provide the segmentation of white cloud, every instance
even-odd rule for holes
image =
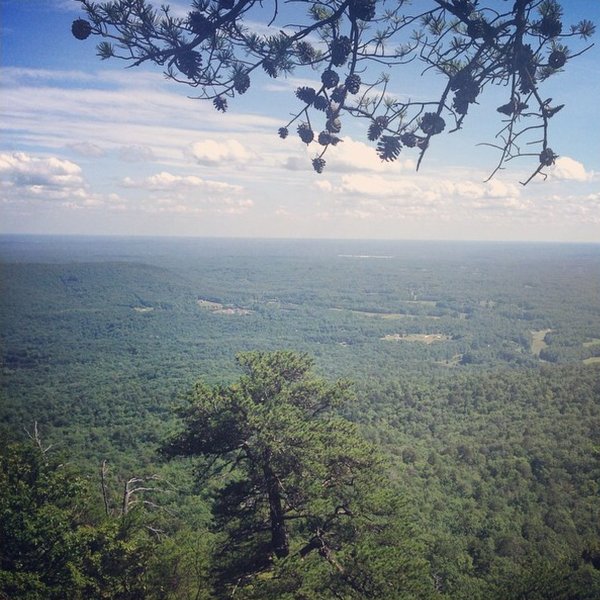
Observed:
[[[332,183],[328,180],[318,180],[313,183],[313,184],[315,188],[323,192],[328,193],[333,191],[334,187]]]
[[[205,180],[196,176],[183,176],[175,175],[164,171],[140,181],[136,181],[128,177],[123,180],[123,186],[131,188],[138,188],[151,191],[180,190],[188,190],[191,188],[195,188],[218,193],[239,193],[244,190],[241,186],[210,180]]]
[[[241,143],[233,139],[229,139],[221,142],[211,139],[207,139],[192,144],[191,149],[191,153],[193,157],[198,163],[208,165],[217,165],[226,164],[230,166],[233,164],[242,165],[248,163],[251,159],[251,154]]]
[[[219,215],[244,213],[243,226],[234,233],[246,235],[374,235],[415,235],[410,221],[468,223],[468,227],[478,231],[472,223],[493,222],[500,238],[517,222],[534,224],[539,237],[550,235],[544,225],[555,221],[557,230],[569,221],[573,231],[586,228],[588,238],[592,237],[589,224],[598,222],[600,211],[592,158],[587,169],[573,158],[560,157],[545,184],[517,185],[521,174],[511,169],[485,184],[487,173],[464,165],[476,164],[458,150],[431,151],[425,169],[415,174],[415,153],[404,148],[397,162],[380,162],[373,145],[354,140],[360,133],[344,122],[344,141],[326,153],[327,166],[323,175],[314,174],[310,162],[321,148],[315,144],[304,146],[294,134],[284,142],[275,135],[282,122],[276,116],[281,110],[276,93],[274,104],[262,107],[262,114],[244,113],[245,107],[255,108],[255,100],[245,96],[225,115],[214,111],[210,104],[186,97],[187,88],[163,80],[156,71],[70,71],[10,68],[2,70],[3,98],[0,126],[7,147],[21,149],[26,159],[7,164],[5,155],[0,172],[5,213],[24,205],[33,217],[44,199],[49,212],[57,216],[56,206],[82,207],[100,203],[103,210],[121,210],[123,222],[137,228],[136,217],[143,212],[215,215],[213,221],[202,219],[206,233],[232,235],[232,219],[218,219]],[[113,223],[83,217],[99,231],[112,228]],[[157,230],[168,224],[168,219],[157,219]],[[404,230],[395,226],[404,220],[407,224]],[[290,224],[287,229],[280,227],[285,218]],[[443,228],[443,236],[455,235]],[[252,212],[254,198],[259,209]]]
[[[588,172],[582,163],[567,156],[559,156],[556,160],[555,165],[551,168],[548,171],[549,178],[553,180],[567,180],[584,182],[589,181],[593,178],[593,172]]]
[[[80,166],[70,161],[59,159],[55,157],[36,157],[23,152],[0,154],[0,172],[3,177],[4,185],[10,188],[17,188],[25,193],[47,198],[56,197],[61,197],[65,194],[77,192],[83,185]]]
[[[370,172],[392,174],[402,171],[414,171],[416,163],[412,158],[400,159],[390,163],[382,161],[378,156],[374,147],[345,136],[336,146],[330,146],[325,157],[327,164],[326,168],[327,172],[340,173]],[[310,158],[309,160],[293,157],[289,157],[283,166],[289,170],[300,171],[310,169],[310,160],[315,156],[315,149],[323,149],[314,143],[306,146],[306,151]]]
[[[323,201],[319,212],[320,218],[332,218],[336,215],[363,220],[368,218],[382,219],[431,218],[449,220],[463,218],[471,219],[478,213],[482,219],[492,213],[496,216],[502,213],[514,216],[530,206],[530,202],[523,199],[521,189],[512,183],[499,180],[487,182],[467,179],[458,174],[447,171],[435,177],[428,177],[422,174],[402,170],[385,174],[364,172],[346,173],[338,177],[334,173],[327,179],[316,180],[312,186],[318,190]]]
[[[11,138],[16,146],[22,148],[44,148],[48,151],[59,152],[67,148],[89,157],[100,155],[99,148],[105,151],[124,149],[121,158],[151,159],[164,166],[183,166],[192,159],[206,164],[216,164],[223,155],[237,166],[249,162],[259,149],[264,154],[271,152],[280,142],[274,132],[280,124],[275,118],[232,111],[224,115],[217,113],[209,103],[188,98],[181,86],[161,79],[160,74],[137,71],[100,71],[92,74],[73,71],[53,71],[38,69],[5,68],[0,71],[4,85],[2,114],[0,124],[4,135]],[[199,130],[215,144],[232,131],[244,136],[243,151],[240,143],[230,140],[222,142],[223,147],[215,153],[197,138]],[[197,143],[195,159],[188,150]],[[133,140],[138,152],[131,148]]]
[[[99,205],[103,203],[99,196],[90,192],[82,174],[81,168],[74,162],[52,156],[46,157],[35,156],[24,152],[0,153],[0,173],[2,184],[0,188],[2,192],[1,201],[6,204],[22,205],[26,203],[53,202],[68,208],[79,208]]]
[[[164,171],[141,180],[137,180],[127,177],[122,181],[123,187],[143,190],[151,195],[150,199],[147,194],[138,206],[149,212],[193,213],[208,212],[223,214],[239,214],[251,209],[255,203],[245,195],[244,187],[219,181],[206,180],[196,176],[181,176]]]
[[[75,12],[82,13],[80,6],[71,0],[52,0],[52,2],[57,9],[68,12]]]
[[[420,187],[407,178],[399,178],[387,177],[357,173],[358,174],[343,175],[341,179],[341,186],[338,193],[347,194],[352,194],[371,197],[397,197],[416,196],[420,191]]]

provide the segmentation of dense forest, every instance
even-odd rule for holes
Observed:
[[[0,237],[1,274],[0,317],[2,372],[0,415],[0,591],[1,598],[313,598],[593,600],[600,595],[600,248],[593,245],[86,238]]]

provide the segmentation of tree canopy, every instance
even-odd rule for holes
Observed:
[[[238,382],[227,387],[196,385],[189,407],[183,411],[185,429],[165,447],[166,454],[204,457],[207,471],[221,483],[215,484],[213,514],[221,539],[215,571],[219,596],[228,595],[234,588],[241,597],[312,597],[318,587],[320,597],[419,598],[427,589],[428,579],[418,546],[413,538],[398,496],[385,478],[385,469],[374,447],[359,436],[355,425],[338,416],[331,410],[348,397],[349,387],[341,381],[330,383],[311,375],[313,360],[303,354],[282,351],[243,353],[237,359],[245,372]]]
[[[192,0],[188,14],[180,16],[165,5],[155,9],[147,0],[115,0],[101,3],[79,0],[86,17],[75,20],[71,31],[78,40],[94,35],[104,38],[96,48],[101,59],[118,58],[135,67],[150,62],[163,68],[167,77],[196,89],[197,98],[211,101],[217,111],[226,112],[230,101],[246,92],[260,73],[275,78],[298,72],[317,83],[297,87],[292,105],[292,118],[279,129],[279,137],[286,138],[293,127],[302,142],[315,148],[312,166],[319,173],[323,171],[327,149],[339,143],[343,122],[355,117],[369,120],[367,135],[383,162],[397,159],[404,147],[417,153],[417,169],[435,135],[460,130],[472,104],[476,104],[488,87],[504,87],[505,102],[497,107],[499,122],[496,139],[487,144],[498,149],[499,157],[491,176],[516,157],[533,156],[535,165],[526,183],[555,163],[557,155],[549,143],[549,121],[564,106],[543,93],[543,82],[565,68],[572,59],[588,49],[580,44],[594,34],[594,24],[587,19],[574,24],[565,24],[562,6],[557,0],[518,0],[511,2],[464,0],[427,0],[412,4],[406,0],[335,0],[327,2],[308,0],[281,3],[252,0]],[[392,95],[403,72],[402,67],[415,60],[423,64],[422,74],[437,74],[444,81],[435,97],[409,99]]]

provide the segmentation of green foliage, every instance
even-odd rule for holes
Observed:
[[[425,386],[420,378],[406,376],[397,380],[364,382],[363,400],[349,415],[365,424],[368,437],[379,442],[389,454],[396,455],[398,476],[409,491],[427,528],[430,565],[439,590],[454,598],[503,598],[512,589],[515,598],[527,597],[526,588],[547,590],[534,598],[580,597],[582,581],[596,591],[600,562],[594,549],[600,534],[597,499],[600,464],[594,448],[600,422],[600,370],[584,367],[545,368],[535,372],[511,372],[463,375],[429,382]],[[554,596],[548,592],[553,586],[564,591]]]
[[[69,466],[59,462],[40,447],[33,445],[8,443],[3,447],[0,459],[0,592],[4,597],[31,600],[61,599],[65,598],[134,599],[145,595],[146,587],[144,581],[147,560],[152,552],[152,544],[134,516],[100,522],[93,518],[92,505],[87,483]]]
[[[2,505],[1,580],[11,597],[60,598],[57,587],[94,598],[138,597],[177,600],[219,598],[238,573],[248,573],[235,592],[249,598],[428,598],[433,587],[441,600],[476,600],[596,598],[600,571],[598,495],[600,370],[586,361],[600,351],[598,249],[592,246],[316,242],[77,240],[2,238],[4,290],[0,297],[2,361],[0,428],[18,439],[34,418],[44,424],[45,436],[90,478],[33,445],[4,446],[0,495]],[[290,553],[278,558],[273,549],[264,465],[282,477],[299,508],[285,523]],[[132,475],[166,491],[144,492],[125,519],[121,515],[123,488]],[[160,463],[155,450],[168,438],[177,439],[182,451],[212,455]],[[355,457],[359,467],[352,485],[342,476],[330,487],[320,485],[345,456]],[[172,411],[200,374],[206,381],[194,389],[182,426]],[[107,479],[109,515],[105,515],[97,471],[105,458],[111,466]],[[271,452],[270,461],[249,461],[242,457],[248,440],[259,458]],[[329,555],[313,533],[328,526]],[[339,497],[349,502],[353,515],[334,514]],[[356,380],[356,386],[322,380],[322,376]],[[233,353],[253,349],[262,351],[243,355],[232,369]],[[438,341],[426,344],[427,334],[440,334]],[[195,478],[190,461],[205,477]]]
[[[286,351],[266,353],[247,353],[237,356],[244,373],[239,381],[227,387],[197,385],[191,398],[191,405],[182,412],[185,428],[165,449],[169,455],[210,457],[212,474],[220,478],[214,501],[215,526],[223,535],[215,566],[218,590],[234,589],[241,597],[258,598],[284,594],[315,594],[318,587],[323,597],[402,597],[412,589],[415,572],[424,573],[425,561],[419,562],[415,547],[402,529],[403,523],[392,498],[385,498],[385,471],[375,450],[361,439],[355,425],[338,417],[332,410],[348,398],[350,389],[343,382],[329,383],[311,375],[312,360],[305,355]],[[397,537],[392,535],[386,525],[390,519],[396,524]],[[381,583],[393,570],[391,582]],[[380,562],[385,568],[374,568]]]
[[[31,599],[40,598],[60,598],[67,594],[74,594],[82,577],[79,549],[78,532],[83,514],[80,499],[84,486],[81,480],[73,476],[72,470],[62,464],[50,464],[40,449],[32,445],[21,447],[10,444],[3,444],[0,459],[0,513],[1,517],[0,552],[1,557],[0,588],[7,598],[18,597]]]

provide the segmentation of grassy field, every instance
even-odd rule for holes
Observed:
[[[542,329],[544,330],[531,331],[532,338],[531,347],[531,351],[534,355],[539,357],[542,350],[547,347],[547,343],[545,342],[545,338],[546,334],[551,332],[551,329]]]
[[[438,342],[447,341],[451,339],[451,337],[443,334],[390,334],[380,338],[386,341],[418,342],[426,344],[432,344]]]
[[[600,362],[600,357],[591,357],[586,359],[585,360],[584,358],[583,363],[587,365],[594,364],[599,364]]]

